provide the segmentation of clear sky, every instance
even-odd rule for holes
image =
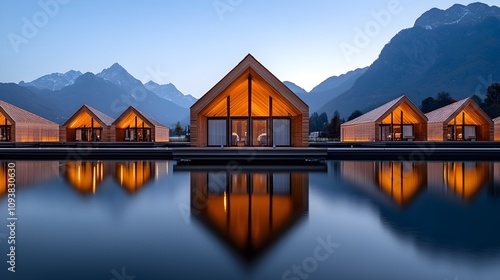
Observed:
[[[134,76],[144,82],[151,80],[161,84],[173,83],[184,93],[200,97],[212,87],[247,54],[251,53],[280,79],[294,82],[308,91],[330,76],[342,74],[354,69],[370,65],[378,56],[384,45],[402,29],[412,27],[416,19],[424,12],[434,7],[446,9],[457,3],[466,5],[475,1],[447,0],[362,0],[337,1],[329,0],[160,0],[156,1],[48,0],[31,1],[5,0],[0,13],[0,82],[30,81],[46,74],[71,70],[97,73],[117,62],[125,68]],[[482,1],[490,5],[498,5],[497,0]]]

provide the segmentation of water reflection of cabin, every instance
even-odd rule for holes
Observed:
[[[59,169],[59,162],[57,161],[0,161],[0,197],[7,194],[8,186],[8,175],[9,163],[15,163],[15,184],[16,188],[22,188],[28,186],[34,186],[39,185],[47,181],[58,179]]]
[[[60,142],[77,142],[81,141],[86,142],[104,141],[105,142],[114,141],[114,128],[111,126],[115,119],[87,105],[83,105],[61,126],[60,133]]]
[[[427,119],[423,113],[405,96],[401,96],[359,117],[341,125],[341,140],[347,142],[370,141],[410,141],[414,140],[419,141],[425,141],[427,137]]]
[[[0,141],[15,142],[55,142],[59,141],[59,125],[43,118],[6,102],[0,100]]]
[[[242,253],[248,256],[261,251],[287,227],[299,218],[301,214],[308,210],[308,173],[271,172],[196,172],[192,171],[191,176],[191,215],[201,219],[209,225],[226,241]]]
[[[119,184],[123,187],[130,192],[135,192],[141,188],[150,181],[155,178],[155,169],[156,163],[149,161],[129,161],[125,162],[117,162],[115,166],[115,177]]]
[[[293,146],[299,147],[308,146],[309,120],[309,107],[251,55],[248,55],[218,83],[192,106],[190,111],[191,145],[200,147],[209,146]]]
[[[428,186],[434,190],[445,192],[451,189],[455,194],[468,200],[472,198],[476,193],[492,179],[493,172],[491,163],[486,162],[428,162]]]
[[[493,138],[493,122],[489,117],[470,97],[459,101],[426,114],[428,121],[428,141],[491,141]]]
[[[61,172],[70,185],[81,193],[86,194],[95,193],[98,186],[104,181],[105,177],[112,174],[118,183],[129,192],[135,192],[141,188],[147,183],[155,179],[155,176],[158,172],[158,168],[157,163],[149,161],[133,161],[123,162],[101,161],[66,161],[61,167]]]
[[[67,161],[64,165],[60,165],[63,170],[61,172],[70,185],[81,193],[84,194],[95,193],[98,185],[103,181],[105,176],[105,172],[109,172],[110,166],[110,162],[96,161]]]
[[[152,142],[150,141],[159,142],[169,142],[169,128],[150,117],[144,114],[135,108],[131,106],[126,110],[113,122],[113,125],[116,129],[116,141]]]
[[[376,197],[380,197],[380,192],[376,190],[382,190],[386,197],[388,196],[394,201],[403,206],[408,204],[416,195],[421,188],[425,185],[427,176],[426,162],[415,162],[403,161],[399,162],[385,161],[371,162],[345,161],[341,163],[341,170],[343,178]]]

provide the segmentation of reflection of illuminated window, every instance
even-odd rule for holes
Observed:
[[[209,173],[208,174],[208,193],[212,195],[225,193],[224,192],[226,191],[227,181],[227,173],[223,172],[211,172]]]
[[[291,192],[291,178],[290,173],[274,173],[273,176],[273,194],[290,194]]]
[[[247,194],[248,190],[248,174],[242,173],[238,174],[232,174],[231,179],[231,193],[236,194]]]
[[[254,173],[252,176],[252,193],[255,194],[267,194],[268,192],[268,174],[266,173]]]

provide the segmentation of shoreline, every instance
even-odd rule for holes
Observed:
[[[176,160],[185,164],[193,163],[226,164],[232,162],[236,162],[240,164],[270,164],[274,165],[287,164],[301,164],[329,160],[408,160],[412,161],[433,160],[439,160],[462,161],[467,160],[500,161],[500,142],[404,142],[400,143],[386,142],[362,143],[313,143],[308,147],[303,148],[285,147],[242,147],[190,147],[188,143],[131,143],[103,142],[97,143],[0,143],[0,160],[153,160]]]

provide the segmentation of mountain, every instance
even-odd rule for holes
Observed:
[[[117,63],[115,63],[109,68],[105,69],[96,75],[96,76],[108,81],[127,91],[136,90],[141,90],[145,86],[137,79],[127,72],[127,70]]]
[[[298,96],[302,98],[302,96],[308,94],[308,92],[304,89],[292,82],[288,81],[284,81],[283,83],[293,92],[298,95]]]
[[[46,75],[27,83],[23,81],[20,82],[19,85],[25,87],[34,87],[40,89],[45,89],[53,91],[61,89],[67,86],[72,85],[75,81],[82,73],[78,71],[71,70],[65,73],[54,73]]]
[[[474,3],[467,6],[457,4],[446,10],[441,10],[436,8],[432,9],[424,14],[416,21],[415,26],[418,26],[430,29],[446,25],[451,25],[455,24],[464,25],[471,25],[479,23],[490,17],[500,18],[500,8],[493,6],[491,7],[482,3]]]
[[[181,121],[183,125],[187,124],[186,120],[189,115],[189,110],[164,99],[149,91],[140,83],[126,72],[121,70],[117,67],[111,67],[113,71],[102,74],[114,81],[106,80],[92,73],[86,73],[79,76],[74,83],[59,90],[51,91],[38,89],[34,87],[24,87],[14,84],[0,84],[0,99],[60,124],[64,123],[81,105],[86,104],[116,119],[128,106],[133,106],[147,115],[168,126],[174,125],[177,121]]]
[[[309,92],[298,86],[292,82],[286,81],[283,82],[289,89],[300,97],[309,107],[310,113],[317,112],[319,108],[329,101],[350,89],[358,78],[365,73],[367,68],[363,68],[354,70],[339,76],[333,76],[328,78],[317,86],[315,87]],[[329,116],[333,116],[330,113]]]
[[[156,94],[146,88],[141,82],[126,71],[122,66],[115,62],[110,68],[105,69],[96,75],[95,76],[110,82],[121,89],[125,91],[125,96],[122,97],[122,103],[129,103],[141,111],[166,125],[170,125],[174,124],[178,121],[184,119],[189,116],[189,110],[185,107],[180,106],[166,99],[160,97]],[[130,100],[123,100],[124,97],[126,98],[130,98]]]
[[[144,84],[145,88],[154,93],[160,97],[172,102],[184,108],[189,108],[198,100],[190,95],[185,95],[180,91],[171,83],[163,85],[160,85],[152,81],[147,82],[149,83]]]
[[[445,11],[441,11],[434,9],[427,12],[418,19],[414,27],[399,32],[383,49],[378,58],[354,84],[348,91],[333,99],[320,108],[319,112],[325,111],[330,117],[336,109],[344,117],[349,116],[353,111],[358,109],[365,112],[405,94],[418,106],[422,100],[441,91],[449,92],[456,100],[471,96],[475,93],[484,94],[489,84],[500,79],[500,53],[497,49],[500,45],[500,16],[493,15],[499,8],[477,3],[465,7],[456,5]],[[488,85],[483,85],[483,80],[488,80]],[[462,10],[462,14],[456,12]]]
[[[52,103],[46,98],[35,93],[27,88],[14,83],[0,83],[0,100],[2,100],[16,106],[33,113],[41,116],[49,120],[60,124],[62,120],[61,115],[60,108],[56,106]]]
[[[333,76],[328,78],[317,86],[311,90],[311,92],[306,96],[304,100],[309,106],[311,112],[316,112],[321,113],[324,111],[319,111],[321,107],[329,101],[333,99],[342,94],[351,88],[360,76],[361,76],[366,72],[367,68],[360,68],[338,76]],[[328,114],[329,117],[333,116],[333,114]]]

